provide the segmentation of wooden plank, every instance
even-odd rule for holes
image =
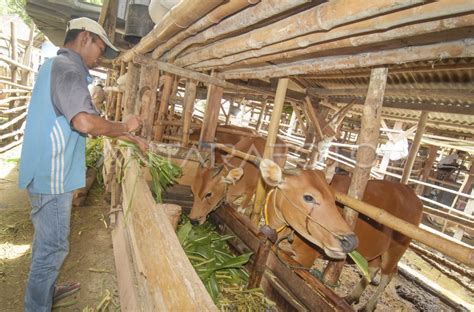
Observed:
[[[216,130],[218,121],[220,106],[221,102],[223,93],[223,88],[215,85],[209,85],[208,90],[207,100],[207,104],[204,116],[202,129],[201,130],[199,142],[213,142],[215,137]]]
[[[126,223],[131,235],[140,274],[143,278],[144,287],[146,294],[144,305],[145,310],[156,311],[218,311],[180,245],[174,231],[162,206],[155,203],[147,184],[137,163],[133,158],[125,157],[124,181],[122,185],[123,191],[123,204]]]
[[[140,77],[139,90],[138,94],[140,99],[140,116],[143,122],[143,126],[141,131],[141,135],[150,141],[152,135],[155,111],[156,109],[156,97],[159,80],[159,71],[156,66],[151,65],[149,66],[144,66],[141,71]]]
[[[134,115],[138,114],[136,102],[139,85],[140,77],[140,70],[139,65],[130,62],[128,65],[126,87],[124,94],[122,107],[124,108],[123,113],[123,117],[126,117],[130,115]]]
[[[154,139],[156,141],[162,141],[165,126],[163,122],[166,118],[169,102],[170,97],[176,93],[172,93],[174,81],[174,76],[165,73],[164,78],[164,84],[161,98],[158,111],[158,115],[155,122],[155,127],[156,125]]]
[[[421,114],[415,136],[405,163],[402,175],[401,182],[403,184],[407,184],[412,172],[413,167],[421,142],[422,137],[427,123],[429,113],[424,110]]]
[[[196,95],[197,83],[191,79],[186,82],[186,86],[184,100],[183,124],[182,141],[182,146],[186,147],[189,142],[189,138],[190,130],[195,99],[196,99]]]

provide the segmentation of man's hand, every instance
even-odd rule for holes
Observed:
[[[143,153],[145,154],[148,150],[149,149],[149,145],[147,141],[144,139],[140,137],[136,136],[134,136],[135,141],[142,152]]]
[[[125,125],[127,130],[126,132],[133,132],[137,130],[141,127],[143,122],[142,122],[141,118],[135,115],[130,115],[132,116],[127,117],[125,121],[124,122]]]

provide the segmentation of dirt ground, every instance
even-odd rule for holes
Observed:
[[[72,213],[70,243],[70,252],[61,270],[59,281],[77,281],[81,283],[81,290],[77,293],[63,299],[57,303],[58,307],[53,311],[94,311],[100,305],[109,307],[104,311],[114,311],[119,310],[112,243],[110,232],[105,223],[110,206],[103,200],[103,190],[96,184],[92,190],[84,207],[74,207]],[[25,286],[31,260],[31,246],[33,230],[29,215],[30,209],[27,193],[17,188],[17,168],[18,150],[2,156],[0,163],[0,306],[0,311],[23,311],[23,301]]]

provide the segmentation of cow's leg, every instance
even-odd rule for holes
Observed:
[[[370,312],[374,311],[379,297],[384,291],[387,286],[390,282],[393,276],[393,274],[382,274],[381,278],[380,283],[373,295],[371,297],[365,305],[365,306],[360,309],[360,311]]]
[[[364,277],[362,277],[359,281],[359,282],[353,289],[350,294],[345,297],[344,300],[350,304],[354,303],[358,303],[361,296],[364,291],[370,282]],[[372,280],[377,273],[380,267],[376,266],[369,266],[369,276],[371,280]]]
[[[294,256],[293,258],[303,266],[307,268],[311,268],[316,258],[321,257],[320,253],[316,249],[301,238],[298,235],[294,235],[294,239],[291,246],[294,252]]]

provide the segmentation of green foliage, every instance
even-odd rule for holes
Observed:
[[[366,259],[358,252],[355,250],[348,254],[352,259],[356,265],[357,267],[366,279],[368,281],[370,281],[370,276],[368,270],[368,263]]]
[[[26,5],[26,0],[0,0],[0,14],[16,14],[20,16],[27,25],[32,25],[32,21],[31,19],[27,14],[25,9]]]
[[[96,170],[97,174],[97,180],[100,186],[103,186],[103,178],[101,173],[104,160],[103,151],[103,137],[97,137],[95,138],[88,138],[86,142],[86,164],[87,168],[92,168]]]
[[[210,295],[221,311],[271,311],[276,304],[264,297],[262,288],[250,289],[245,289],[248,282],[248,274],[243,266],[247,264],[252,253],[246,253],[236,257],[231,251],[226,241],[234,237],[227,235],[221,236],[215,230],[214,226],[207,222],[199,226],[192,226],[185,216],[183,216],[183,223],[177,228],[177,236],[183,248],[189,259]]]
[[[162,203],[162,194],[167,187],[175,183],[176,179],[182,175],[182,169],[178,165],[174,164],[167,159],[149,150],[144,157],[139,149],[135,144],[123,141],[121,141],[121,146],[130,148],[134,156],[139,162],[142,167],[147,167],[152,177],[152,190],[154,193],[156,202]]]

